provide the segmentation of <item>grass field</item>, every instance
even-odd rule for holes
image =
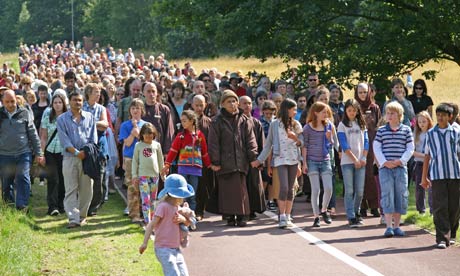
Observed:
[[[190,61],[193,67],[201,72],[202,69],[217,68],[220,72],[241,70],[244,73],[254,70],[261,73],[264,72],[273,80],[279,78],[281,73],[287,69],[286,64],[280,59],[269,59],[265,62],[261,63],[255,58],[246,59],[230,57],[221,57],[217,59],[191,59],[173,60],[169,63],[176,63],[181,66],[187,61]],[[435,105],[445,101],[450,101],[457,102],[460,95],[460,66],[454,62],[448,61],[443,61],[439,63],[429,62],[424,67],[416,70],[412,73],[413,81],[419,78],[423,79],[422,72],[426,70],[435,70],[439,72],[435,81],[427,81],[428,93],[434,101]],[[345,98],[353,97],[352,91],[345,91]],[[291,62],[291,67],[297,66],[299,62]]]
[[[31,197],[31,211],[28,215],[4,205],[0,205],[0,275],[162,275],[161,267],[154,255],[152,242],[149,243],[148,249],[142,256],[138,252],[138,247],[142,244],[144,233],[140,227],[131,223],[129,219],[121,214],[126,205],[118,195],[112,196],[95,217],[89,218],[86,226],[69,230],[65,228],[67,220],[64,214],[54,217],[47,216],[46,193],[46,186],[38,186],[36,183],[33,187],[33,197]]]

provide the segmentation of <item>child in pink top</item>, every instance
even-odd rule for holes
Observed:
[[[158,194],[161,201],[156,208],[154,217],[147,226],[143,243],[138,250],[142,254],[147,247],[148,241],[153,229],[155,229],[155,240],[154,244],[156,257],[160,262],[162,266],[164,275],[188,275],[186,263],[180,250],[181,238],[180,228],[179,224],[183,224],[187,225],[191,223],[187,218],[180,214],[180,206],[183,202],[183,199],[194,195],[194,191],[192,186],[188,184],[183,176],[176,174],[171,174],[165,179],[164,189]]]

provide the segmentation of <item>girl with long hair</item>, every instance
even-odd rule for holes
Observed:
[[[294,196],[294,185],[297,177],[301,175],[300,164],[301,159],[300,148],[303,145],[302,128],[299,122],[294,119],[297,111],[297,105],[295,101],[291,99],[285,99],[281,104],[277,119],[273,121],[270,125],[268,136],[263,149],[256,161],[252,162],[252,167],[259,167],[266,159],[271,151],[274,162],[274,167],[277,168],[280,186],[278,199],[279,217],[279,228],[293,227],[290,213],[291,214]]]
[[[314,220],[313,227],[320,227],[320,219],[320,214],[326,224],[331,224],[332,221],[327,210],[328,205],[331,198],[333,185],[332,180],[333,173],[332,173],[330,152],[331,148],[334,143],[333,138],[333,124],[329,120],[331,112],[330,108],[327,104],[317,101],[311,107],[307,119],[307,123],[303,129],[304,146],[302,150],[303,160],[303,173],[308,175],[310,180],[312,193],[311,200],[314,216]],[[322,180],[324,191],[321,210],[319,210],[320,176]]]
[[[366,125],[362,115],[358,101],[354,99],[348,99],[345,104],[345,111],[342,122],[339,123],[338,130],[338,136],[342,150],[341,166],[343,175],[344,187],[344,200],[346,213],[350,228],[358,227],[363,224],[359,212],[364,190],[364,186],[366,159],[369,147],[369,143],[367,135]]]
[[[66,101],[65,96],[57,93],[52,98],[50,108],[44,112],[41,122],[40,136],[41,146],[44,151],[48,181],[47,186],[47,191],[48,215],[55,216],[61,213],[65,213],[63,201],[64,200],[65,192],[64,182],[62,170],[62,163],[63,159],[62,154],[63,150],[57,135],[57,117],[67,111]]]

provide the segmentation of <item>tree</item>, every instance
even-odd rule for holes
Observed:
[[[219,47],[230,47],[243,57],[255,56],[263,60],[269,57],[281,57],[287,60],[295,59],[301,61],[306,69],[317,65],[322,81],[335,81],[351,86],[356,80],[379,81],[387,80],[391,76],[397,76],[413,70],[432,60],[450,59],[460,65],[460,7],[458,1],[403,0],[333,0],[329,1],[317,0],[306,1],[296,0],[255,0],[235,1],[213,0],[192,1],[188,0],[177,0],[173,1],[161,1],[160,9],[170,23],[176,26],[185,26],[190,29],[202,32],[208,37],[212,37]],[[426,78],[435,78],[435,71],[424,72]]]
[[[72,25],[71,21],[72,17],[71,0],[47,0],[35,1],[30,0],[26,1],[23,1],[30,16],[27,20],[19,25],[19,30],[20,38],[26,43],[41,43],[47,40],[59,41],[72,39]],[[84,10],[86,5],[86,1],[74,1],[74,21],[75,37],[77,38],[82,36],[81,31]]]
[[[18,18],[21,11],[22,4],[21,1],[15,0],[0,0],[0,26],[2,26],[0,29],[0,51],[10,50],[17,48],[18,36]]]

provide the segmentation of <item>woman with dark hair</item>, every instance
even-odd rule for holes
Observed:
[[[57,117],[67,111],[66,100],[62,94],[57,93],[52,98],[50,108],[45,111],[42,116],[40,135],[41,147],[44,151],[48,179],[47,188],[48,215],[55,216],[61,213],[65,213],[63,201],[65,194],[65,190],[62,169],[62,163],[63,159],[62,154],[62,150],[63,150],[57,135]]]
[[[431,97],[427,95],[427,87],[425,81],[421,79],[417,79],[414,83],[413,89],[413,93],[412,94],[407,96],[407,99],[411,102],[414,109],[415,114],[417,114],[421,112],[422,111],[427,111],[432,117],[432,114],[433,102]]]
[[[255,96],[255,101],[254,99],[255,105],[255,106],[252,112],[252,116],[257,119],[260,120],[260,119],[262,115],[262,109],[261,109],[264,102],[268,99],[267,94],[265,91],[258,91]]]
[[[297,105],[295,101],[291,99],[285,99],[281,104],[278,118],[270,124],[269,133],[264,147],[257,160],[251,164],[255,169],[265,162],[271,152],[273,152],[274,167],[277,167],[280,186],[278,199],[279,215],[279,228],[292,227],[291,213],[294,199],[294,185],[296,180],[301,174],[300,165],[301,157],[301,153],[300,149],[303,144],[302,128],[299,122],[294,119],[297,111]]]
[[[381,118],[381,114],[379,106],[372,102],[368,84],[364,83],[359,83],[355,90],[354,98],[359,102],[362,115],[363,115],[368,133],[369,149],[366,159],[365,180],[364,191],[360,214],[361,216],[366,217],[367,215],[367,209],[371,209],[372,215],[376,217],[380,216],[378,209],[380,205],[379,202],[379,186],[374,175],[374,154],[372,145],[378,128],[378,123]]]

